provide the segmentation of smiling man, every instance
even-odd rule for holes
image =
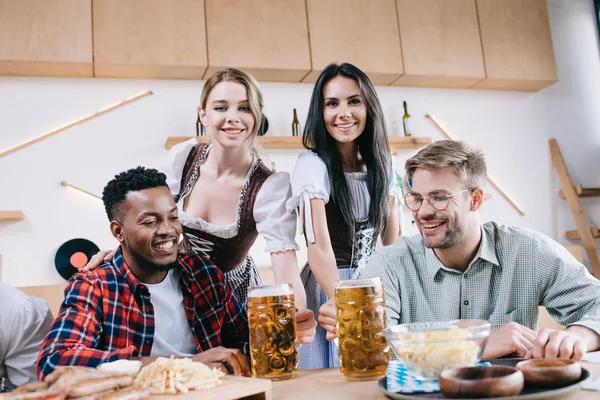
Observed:
[[[165,175],[156,170],[140,167],[118,174],[104,189],[103,198],[112,234],[121,243],[112,260],[91,271],[74,275],[66,286],[64,303],[42,346],[38,361],[38,368],[41,379],[52,372],[57,366],[72,365],[95,367],[102,363],[122,359],[140,358],[145,364],[158,356],[190,357],[194,360],[240,375],[247,375],[249,370],[246,358],[248,347],[248,324],[245,310],[233,295],[220,270],[207,259],[196,256],[178,255],[177,244],[182,228],[179,222],[177,208],[167,185]]]
[[[494,328],[484,352],[484,358],[495,358],[513,354],[523,357],[568,358],[581,359],[585,353],[600,348],[600,283],[558,243],[540,233],[525,229],[500,225],[494,222],[481,223],[479,213],[484,197],[483,187],[487,174],[484,155],[462,142],[440,141],[428,146],[406,162],[406,171],[411,190],[405,195],[406,205],[411,211],[421,234],[411,237],[402,237],[392,245],[379,249],[371,257],[362,277],[381,277],[385,287],[385,299],[389,324],[466,319],[490,320]],[[539,305],[546,307],[552,317],[568,329],[562,331],[546,329],[536,334]],[[330,339],[336,335],[332,303],[322,306],[319,321],[328,330]]]

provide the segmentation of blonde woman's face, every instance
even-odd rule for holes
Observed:
[[[200,115],[201,121],[209,135],[221,145],[227,147],[238,147],[244,144],[254,127],[255,121],[250,106],[246,89],[242,84],[231,82],[222,82],[216,85],[208,97],[206,107],[204,108],[200,107]]]
[[[324,108],[323,112],[325,125],[330,135],[339,143],[349,143],[354,141],[361,135],[365,128],[367,117],[366,106],[363,99],[357,82],[352,79],[341,76],[337,76],[329,81],[324,88]]]

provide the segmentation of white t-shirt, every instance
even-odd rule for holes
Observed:
[[[157,284],[145,284],[149,290],[154,311],[155,325],[154,339],[151,352],[151,356],[189,356],[197,354],[195,340],[190,326],[186,316],[182,291],[179,280],[179,273],[171,269],[164,280]]]

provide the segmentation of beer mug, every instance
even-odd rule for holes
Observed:
[[[299,368],[298,350],[296,326],[296,312],[294,304],[294,296],[292,287],[288,284],[250,287],[248,291],[248,313],[250,340],[250,351],[252,371],[252,376],[256,378],[265,378],[273,380],[283,380],[297,376]]]
[[[338,282],[335,289],[336,321],[341,372],[345,379],[352,381],[356,381],[376,379],[386,375],[386,370],[389,359],[389,346],[385,338],[384,330],[386,323],[386,316],[383,289],[380,277],[370,279],[344,280]]]

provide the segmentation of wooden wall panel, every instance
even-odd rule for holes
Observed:
[[[556,82],[558,78],[551,37],[546,0],[477,0],[478,15],[486,70],[486,78],[473,87],[481,89],[535,91]]]
[[[485,78],[485,73],[475,0],[397,0],[397,7],[405,74],[392,85],[455,88],[467,88]]]
[[[260,81],[300,82],[310,70],[310,54],[306,16],[305,0],[206,0],[207,28],[207,36],[209,63],[205,78],[211,75],[218,70],[227,67],[236,67],[251,74]]]
[[[187,79],[202,79],[206,70],[207,60],[204,5],[204,0],[93,0],[95,77],[150,78]]]
[[[93,77],[92,55],[91,0],[0,0],[0,75],[60,77]]]
[[[332,62],[340,63],[347,62],[354,64],[369,76],[373,83],[377,85],[388,85],[402,75],[403,68],[395,0],[307,0],[307,4],[312,60],[312,72],[305,78],[303,82],[314,82],[325,67]]]

